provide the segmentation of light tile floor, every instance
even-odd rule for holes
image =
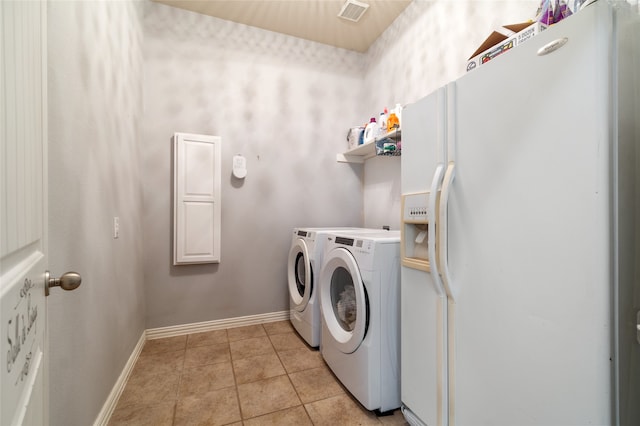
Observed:
[[[243,425],[247,426],[262,425],[407,425],[400,411],[396,410],[393,415],[378,417],[361,406],[338,381],[324,362],[319,351],[311,348],[299,337],[288,321],[275,322],[147,341],[133,370],[109,423],[110,426],[125,425]]]

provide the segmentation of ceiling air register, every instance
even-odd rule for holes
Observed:
[[[338,17],[355,22],[358,22],[363,15],[365,13],[369,6],[368,4],[354,0],[347,0],[340,11]]]

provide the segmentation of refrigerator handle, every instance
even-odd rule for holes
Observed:
[[[439,258],[441,262],[441,269],[443,285],[448,297],[455,303],[455,296],[452,285],[452,282],[448,266],[448,250],[447,246],[448,242],[448,200],[451,190],[451,186],[455,176],[455,163],[450,162],[447,167],[442,186],[438,216],[439,238]]]
[[[432,182],[428,205],[429,232],[428,233],[428,255],[430,270],[438,295],[444,297],[446,294],[443,287],[438,268],[436,253],[436,245],[437,243],[436,234],[440,232],[438,229],[438,214],[436,209],[438,196],[438,189],[442,181],[444,172],[444,164],[438,163]]]

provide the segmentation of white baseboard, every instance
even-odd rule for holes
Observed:
[[[120,397],[124,389],[128,379],[142,350],[146,341],[146,331],[143,331],[135,347],[118,379],[114,385],[93,426],[107,426]]]
[[[240,317],[218,320],[195,323],[166,327],[147,329],[146,334],[148,340],[163,338],[208,331],[238,327],[272,322],[285,320],[289,320],[289,311],[282,311],[263,314]]]
[[[130,357],[101,410],[93,426],[107,426],[119,399],[126,385],[127,381],[144,346],[145,341],[149,340],[195,333],[223,329],[273,322],[277,321],[290,320],[289,311],[277,312],[218,320],[174,326],[148,329],[143,332]]]

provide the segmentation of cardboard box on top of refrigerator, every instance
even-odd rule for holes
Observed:
[[[517,46],[519,44],[533,37],[548,27],[540,22],[527,21],[523,23],[506,25],[492,32],[489,37],[485,40],[471,56],[467,64],[467,71],[470,71]]]

